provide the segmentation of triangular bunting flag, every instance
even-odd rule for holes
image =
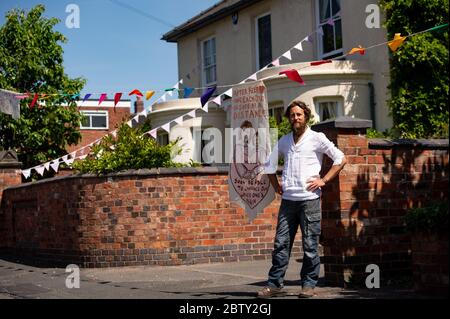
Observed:
[[[82,102],[83,103],[88,99],[90,99],[88,98],[92,95],[89,93],[85,95]]]
[[[159,101],[166,102],[167,99],[166,94],[167,93],[163,94],[160,98]]]
[[[184,98],[188,98],[192,93],[194,90],[194,89],[189,87],[185,87],[184,90]]]
[[[149,131],[150,136],[152,136],[155,140],[157,137],[157,128],[153,129]]]
[[[50,162],[45,163],[43,164],[46,170],[48,171],[50,167]]]
[[[402,45],[402,44],[406,38],[406,36],[401,37],[401,33],[396,33],[393,40],[388,42],[388,45],[390,49],[394,52],[397,50],[400,45]]]
[[[256,81],[257,80],[257,76],[255,72],[254,74],[253,74],[246,79],[247,80],[252,80]]]
[[[280,64],[279,59],[277,59],[273,61],[270,63],[274,66],[279,66]]]
[[[214,86],[209,88],[208,88],[205,93],[201,96],[201,102],[202,108],[214,93],[216,89],[216,86]]]
[[[127,125],[132,128],[133,127],[132,124],[132,120],[130,120],[126,122]]]
[[[43,176],[45,169],[45,168],[42,164],[41,166],[35,167],[36,172],[41,176]]]
[[[302,42],[299,42],[294,48],[300,51],[303,51]]]
[[[322,36],[324,35],[323,28],[324,27],[320,26],[317,31],[318,34]]]
[[[352,55],[356,53],[360,53],[360,55],[364,55],[365,53],[365,49],[360,46],[357,48],[352,48],[348,53],[348,55]]]
[[[183,123],[183,116],[181,116],[179,117],[175,119],[174,118],[174,122],[178,123],[176,124],[182,125]]]
[[[133,95],[137,95],[142,97],[143,95],[139,90],[135,89],[128,94],[129,96]]]
[[[146,100],[149,100],[155,93],[155,91],[147,91],[146,94]]]
[[[232,89],[227,90],[225,93],[224,91],[224,95],[226,95],[230,97],[232,97]]]
[[[114,97],[114,111],[116,111],[116,106],[118,102],[119,102],[122,95],[122,93],[116,93]]]
[[[110,133],[113,137],[117,137],[117,130],[113,130],[115,131],[111,131]]]
[[[290,50],[286,52],[282,55],[282,56],[288,59],[288,60],[292,60],[292,58]]]
[[[169,133],[170,133],[170,122],[167,123],[161,126],[162,129]]]
[[[331,26],[335,26],[333,25],[335,24],[333,19],[331,16],[327,21],[326,23]]]
[[[31,101],[30,108],[33,108],[38,99],[38,94],[36,93],[35,92],[33,100]]]
[[[191,118],[195,118],[196,116],[196,111],[195,113],[196,110],[195,109],[191,111],[186,114],[187,115],[191,117]]]
[[[107,98],[107,94],[106,93],[102,93],[100,97],[98,105],[99,105]]]
[[[27,170],[22,170],[22,173],[26,180],[27,179],[28,179],[31,173],[31,169],[25,169]]]
[[[204,112],[208,112],[209,110],[209,103],[211,102],[207,102],[202,108]]]
[[[58,160],[51,162],[50,165],[52,169],[56,172],[58,172],[59,166],[59,160]]]
[[[84,160],[87,156],[88,155],[83,155],[79,157],[79,159]]]
[[[212,101],[217,104],[220,105],[221,105],[221,95],[218,96],[214,99]]]
[[[297,70],[292,69],[290,70],[283,71],[278,74],[282,75],[286,75],[290,80],[297,82],[301,84],[304,84],[304,82],[300,75],[299,74]]]

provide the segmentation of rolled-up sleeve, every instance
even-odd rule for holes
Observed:
[[[318,133],[321,152],[325,154],[333,161],[333,165],[340,165],[342,162],[344,157],[345,157],[344,153],[335,146],[333,142],[332,142],[322,133],[320,133],[319,135]]]

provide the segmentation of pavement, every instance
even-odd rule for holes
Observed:
[[[80,275],[79,288],[66,288],[66,278],[74,273],[66,272],[66,268],[40,268],[0,258],[0,299],[186,299],[255,299],[257,291],[266,285],[267,274],[271,264],[270,260],[226,263],[205,264],[174,266],[143,266],[114,268],[80,269]],[[324,275],[322,269],[315,299],[426,299],[427,296],[416,294],[412,289],[389,287],[374,289],[345,289],[338,287],[329,287],[322,284]],[[285,287],[286,295],[272,299],[298,299],[299,285],[299,271],[302,263],[298,260],[291,260],[285,279]]]

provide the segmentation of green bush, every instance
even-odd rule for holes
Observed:
[[[173,156],[180,154],[181,149],[178,145],[178,140],[172,142],[165,146],[161,146],[152,138],[146,135],[142,135],[142,129],[137,130],[129,127],[125,122],[118,128],[116,137],[109,135],[105,136],[98,145],[93,146],[91,155],[82,161],[77,161],[73,164],[73,168],[79,172],[84,173],[89,173],[104,174],[129,169],[155,168],[162,167],[175,167],[196,166],[195,162],[185,163],[176,163],[172,161]]]
[[[449,207],[448,202],[438,202],[430,205],[430,206],[419,208],[415,208],[408,210],[408,213],[403,217],[403,221],[405,222],[407,230],[413,232],[417,231],[434,230],[440,228],[448,228],[449,211]]]

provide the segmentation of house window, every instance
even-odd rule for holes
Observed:
[[[256,19],[256,49],[257,67],[257,71],[263,67],[272,62],[272,52],[271,29],[271,14],[266,14],[261,16]]]
[[[202,57],[203,79],[203,84],[208,85],[216,83],[216,43],[215,38],[211,38],[202,42]]]
[[[319,36],[319,50],[321,58],[332,58],[340,55],[343,53],[342,46],[342,28],[340,10],[340,0],[317,0],[318,22],[318,27],[322,27],[323,32],[323,36]],[[331,18],[334,25],[331,25]]]
[[[316,102],[316,112],[318,113],[320,122],[335,118],[343,115],[341,104],[342,103],[338,101],[328,100],[320,100]]]
[[[157,141],[160,146],[165,146],[169,144],[169,137],[168,133],[161,133],[157,135]]]
[[[273,107],[270,107],[268,111],[269,111],[269,115],[270,117],[274,117],[278,125],[279,124],[282,122],[284,114],[284,107],[282,106],[277,106]]]
[[[106,111],[81,111],[83,118],[80,125],[80,129],[108,129],[108,112]]]

